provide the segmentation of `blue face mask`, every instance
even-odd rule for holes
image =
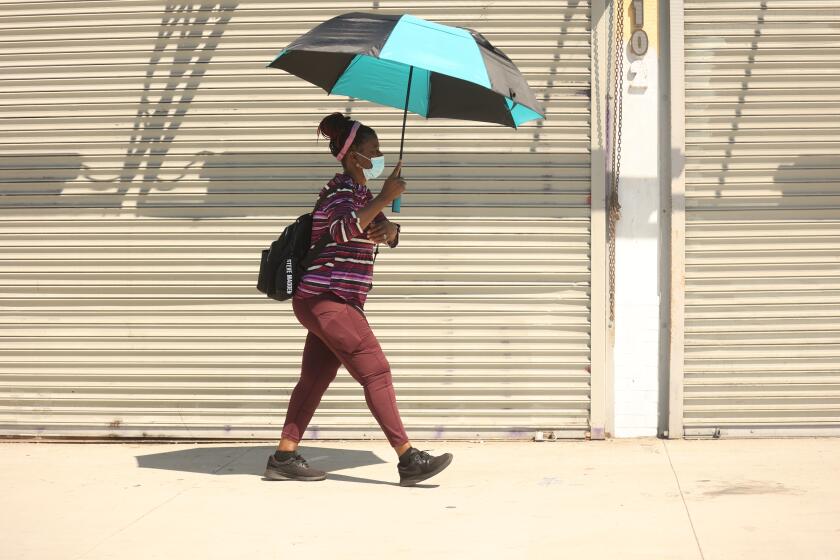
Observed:
[[[385,155],[373,158],[368,158],[358,152],[354,152],[358,155],[363,157],[372,163],[372,168],[368,169],[364,168],[363,169],[364,176],[368,179],[376,178],[381,175],[384,170],[385,166],[385,160],[384,156]]]

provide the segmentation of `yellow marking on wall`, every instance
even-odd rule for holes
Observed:
[[[645,56],[652,54],[657,49],[658,41],[658,8],[659,0],[643,0],[644,20],[642,28],[646,33],[648,37],[649,45],[648,50]],[[634,25],[635,17],[633,0],[624,0],[624,37],[629,52],[629,43],[631,35],[638,28]]]

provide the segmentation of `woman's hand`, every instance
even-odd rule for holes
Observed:
[[[401,169],[402,162],[400,159],[393,171],[384,183],[382,191],[375,197],[363,208],[357,211],[357,216],[360,226],[363,231],[368,231],[368,227],[373,224],[375,220],[385,207],[391,205],[394,200],[400,197],[405,190],[405,180],[397,176]]]
[[[379,196],[380,197],[389,204],[402,195],[406,189],[406,181],[399,176],[401,168],[402,160],[399,160],[393,171],[384,183]]]
[[[389,244],[396,238],[398,230],[396,225],[386,219],[370,224],[367,232],[368,234],[368,238],[378,243],[387,243]]]

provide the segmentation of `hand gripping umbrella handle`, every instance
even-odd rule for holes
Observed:
[[[406,96],[404,108],[404,114],[401,138],[400,151],[400,155],[399,159],[402,161],[407,114],[413,70],[413,66],[410,66]],[[392,211],[396,213],[400,213],[401,197],[392,201]],[[401,169],[398,176],[401,176]]]

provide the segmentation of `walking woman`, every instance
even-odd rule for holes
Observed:
[[[364,307],[367,293],[372,287],[373,267],[379,243],[386,243],[393,248],[398,245],[400,225],[388,220],[381,211],[405,191],[405,181],[399,177],[401,160],[385,181],[379,194],[374,197],[367,186],[368,180],[379,177],[384,169],[384,157],[374,130],[339,113],[333,113],[322,120],[316,132],[329,140],[330,152],[344,167],[321,190],[318,205],[313,215],[312,236],[313,244],[327,231],[332,239],[301,279],[292,300],[295,316],[308,331],[302,358],[301,378],[291,395],[281,440],[275,453],[269,457],[265,477],[277,480],[324,480],[327,473],[310,467],[297,451],[299,443],[322,397],[341,365],[363,386],[366,403],[398,456],[398,470],[401,486],[409,486],[438,474],[451,463],[450,452],[436,457],[412,447],[400,418],[389,364],[365,316]]]

